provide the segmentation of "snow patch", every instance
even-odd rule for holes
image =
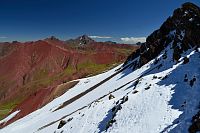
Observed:
[[[0,124],[8,122],[10,120],[16,116],[20,111],[21,110],[18,110],[14,112],[8,116],[4,119],[0,121]]]

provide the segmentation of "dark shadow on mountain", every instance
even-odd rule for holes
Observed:
[[[134,71],[131,67],[126,68],[124,71],[120,72],[122,73],[122,76],[116,80],[119,80],[125,77]]]
[[[130,86],[129,86],[124,90],[127,90],[135,88],[136,85],[134,81]]]
[[[188,127],[186,127],[184,126],[189,124],[187,123],[191,123],[192,115],[193,112],[195,114],[197,112],[193,111],[192,113],[187,110],[186,111],[186,107],[190,105],[187,103],[192,103],[193,105],[193,109],[196,110],[199,105],[200,97],[197,95],[200,93],[196,93],[193,91],[199,91],[196,86],[199,86],[199,82],[198,79],[200,79],[200,77],[196,75],[198,73],[191,73],[194,71],[188,71],[186,70],[191,70],[191,68],[195,66],[199,66],[199,64],[197,61],[195,64],[195,59],[192,59],[194,63],[184,64],[183,64],[179,66],[168,75],[168,78],[164,79],[157,83],[160,86],[165,86],[174,85],[176,86],[171,89],[175,92],[172,95],[172,97],[168,104],[173,106],[171,107],[173,110],[177,110],[182,112],[182,113],[178,118],[174,120],[172,124],[165,128],[162,132],[176,133],[178,132],[183,133],[188,132]],[[192,79],[193,79],[194,75],[197,79],[193,86],[191,86],[189,81]],[[188,77],[188,81],[186,82],[184,81],[184,77],[187,73]],[[170,130],[170,132],[167,130],[176,125],[177,125],[176,127]],[[185,128],[180,128],[183,127]]]
[[[159,63],[155,64],[154,65],[154,61],[152,64],[149,64],[149,69],[148,69],[145,71],[141,73],[142,74],[137,77],[142,77],[146,75],[158,73],[166,70],[170,68],[175,64],[172,60],[170,61],[161,60]],[[129,68],[125,69],[122,73],[122,76],[116,80],[119,80],[125,77],[134,71],[136,71],[131,69],[133,68]],[[168,64],[164,64],[165,62],[169,62]],[[139,69],[141,69],[140,67]]]
[[[166,86],[175,85],[172,89],[174,92],[168,104],[171,105],[173,110],[177,110],[182,112],[182,113],[178,118],[174,120],[172,124],[166,127],[162,132],[168,132],[168,129],[172,128],[173,126],[178,125],[169,132],[171,133],[175,133],[179,132],[183,133],[188,132],[188,127],[184,127],[184,125],[188,125],[188,123],[191,123],[192,115],[187,112],[186,107],[188,106],[187,103],[190,102],[194,103],[193,106],[196,111],[192,112],[195,115],[197,113],[199,105],[200,99],[200,97],[196,94],[200,94],[193,92],[198,88],[194,86],[200,86],[200,85],[199,81],[200,77],[198,73],[191,73],[194,71],[188,71],[192,69],[191,68],[200,66],[197,60],[199,60],[200,56],[200,53],[196,53],[190,57],[191,62],[187,64],[182,64],[180,65],[169,73],[166,78],[162,77],[163,78],[160,82],[156,83],[160,86]],[[141,77],[151,74],[156,74],[160,72],[162,72],[169,69],[173,67],[176,63],[172,61],[172,57],[167,58],[169,59],[161,59],[157,64],[153,63],[149,65],[151,66],[139,76],[138,79]],[[121,78],[126,76],[131,73],[130,68],[127,69],[130,69],[122,72],[123,74]],[[196,80],[193,86],[190,85],[190,80],[192,80],[195,76],[197,80],[197,82]],[[186,73],[188,76],[188,81],[186,82],[184,81],[184,77]],[[127,88],[128,89],[134,87],[134,83]],[[183,127],[185,128],[180,128]]]
[[[113,113],[112,110],[109,110],[107,114],[104,119],[100,122],[98,126],[99,132],[97,133],[100,133],[106,130],[106,127],[108,123],[112,118],[113,117]]]
[[[156,61],[155,58],[151,64],[149,64],[149,69],[148,69],[142,73],[141,73],[140,77],[143,76],[147,75],[161,72],[168,69],[174,65],[175,64],[172,60],[172,58],[173,57],[170,56],[166,57],[164,60],[163,57],[160,57],[160,59],[156,58]],[[134,70],[133,68],[133,64],[131,67],[131,64],[129,67],[122,72],[122,76],[119,78],[117,79],[119,80],[125,77],[134,71],[138,69],[141,69],[142,67],[137,68],[137,66]],[[164,50],[159,54],[164,54],[162,53],[166,52],[168,51]],[[134,66],[135,64],[133,62]]]

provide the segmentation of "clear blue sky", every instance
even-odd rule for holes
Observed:
[[[114,37],[110,40],[116,40],[122,37],[145,37],[147,36],[161,25],[166,18],[171,15],[174,9],[181,6],[182,3],[186,2],[186,0],[0,0],[0,41],[8,41],[17,40],[21,41],[42,39],[47,37],[53,35],[61,39],[73,38],[80,35],[85,34],[93,36],[105,36]],[[194,2],[195,4],[200,5],[200,0],[192,0],[189,2]]]

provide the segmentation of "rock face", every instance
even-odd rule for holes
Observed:
[[[96,74],[103,71],[107,69],[116,63],[117,64],[123,61],[131,51],[137,49],[137,46],[133,46],[124,44],[112,44],[102,43],[96,42],[85,36],[80,37],[78,42],[76,42],[76,46],[72,46],[64,41],[62,41],[52,36],[52,37],[46,39],[33,42],[28,42],[22,43],[18,42],[8,43],[1,43],[0,46],[0,110],[5,108],[10,111],[2,115],[0,111],[0,119],[8,113],[14,108],[13,112],[14,111],[20,108],[23,108],[23,110],[28,110],[25,112],[21,111],[21,117],[41,107],[53,99],[50,97],[58,85],[74,79],[81,78],[91,74]],[[78,47],[80,42],[86,44]],[[34,104],[31,109],[28,104]],[[53,97],[57,97],[56,95]]]
[[[69,44],[77,46],[81,46],[89,44],[96,42],[88,36],[87,35],[83,35],[75,39],[71,39],[66,41],[67,44]]]
[[[199,131],[200,131],[200,110],[194,117],[193,115],[192,122],[193,124],[190,126],[189,131],[191,133],[195,133]]]
[[[155,59],[154,65],[160,61],[155,58],[163,51],[166,53],[165,49],[169,46],[172,52],[173,58],[173,63],[177,63],[181,57],[181,53],[182,54],[185,52],[190,49],[194,49],[197,50],[200,46],[200,8],[197,6],[191,3],[188,2],[183,4],[181,8],[176,9],[173,13],[173,15],[166,20],[159,29],[155,31],[147,38],[146,43],[142,44],[140,48],[131,54],[127,59],[123,65],[124,66],[132,62],[131,66],[133,70],[137,69],[144,65],[153,59]],[[192,119],[192,124],[189,129],[189,132],[194,133],[198,131],[200,131],[200,119],[199,121],[200,112],[198,112]],[[196,78],[195,77],[189,81],[190,86],[193,87],[194,83],[196,82]],[[183,60],[183,64],[186,64],[190,62],[189,58],[184,56]],[[186,74],[185,77],[184,82],[188,82],[188,79]],[[166,54],[163,54],[163,59],[167,59]]]
[[[125,65],[130,61],[138,57],[140,58],[135,63],[133,66],[133,70],[134,69],[138,68],[153,59],[170,44],[172,44],[171,50],[172,48],[173,50],[173,59],[174,61],[178,61],[180,57],[180,53],[181,54],[185,51],[191,48],[200,46],[200,8],[197,6],[193,4],[188,2],[188,3],[183,4],[182,7],[175,10],[172,16],[167,19],[158,30],[155,31],[147,38],[146,43],[142,44],[140,49],[137,50],[130,55],[127,60],[124,64]]]
[[[63,120],[61,120],[58,126],[58,129],[62,128],[67,122]]]
[[[78,38],[80,41],[80,43],[78,44],[82,45],[89,44],[95,42],[95,41],[91,39],[91,38],[86,35],[84,35]]]

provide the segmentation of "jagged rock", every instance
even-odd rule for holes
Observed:
[[[144,89],[146,90],[150,89],[150,86],[149,86]]]
[[[195,76],[191,81],[190,79],[190,86],[192,87],[193,86],[195,81],[196,81],[196,80]]]
[[[136,90],[131,93],[135,94],[139,92],[138,91]]]
[[[124,102],[128,101],[128,96],[125,96],[124,98]]]
[[[84,35],[78,38],[81,42],[80,41],[80,45],[88,44],[94,42],[94,40],[89,37],[90,36]]]
[[[154,74],[153,79],[156,79],[158,77],[155,75]]]
[[[113,99],[114,97],[115,99],[114,95],[110,94],[109,96],[109,100]]]
[[[52,36],[48,39],[53,40],[57,40],[55,41],[60,40],[54,36]]]
[[[200,131],[200,111],[194,116],[193,116],[192,120],[192,124],[189,128],[189,132],[191,133],[195,133],[199,131]]]
[[[184,60],[183,64],[187,64],[189,62],[189,58],[185,57],[184,57],[183,61]]]
[[[59,124],[57,129],[59,129],[63,127],[67,122],[63,120],[61,120]]]
[[[73,118],[74,117],[70,118],[66,121],[69,122],[73,119]]]
[[[127,59],[123,66],[124,66],[129,62],[138,57],[140,57],[139,59],[135,61],[132,66],[134,70],[140,67],[156,57],[170,44],[172,45],[173,53],[173,60],[177,62],[180,58],[182,53],[187,50],[193,47],[200,46],[200,8],[197,6],[191,3],[187,2],[187,3],[183,4],[182,7],[175,10],[172,16],[167,19],[158,30],[154,31],[150,36],[148,36],[145,43],[141,45],[140,49],[139,49],[131,54]]]
[[[86,35],[83,35],[75,39],[71,39],[66,41],[67,44],[77,45],[78,46],[82,46],[96,42],[93,40],[93,39]]]

